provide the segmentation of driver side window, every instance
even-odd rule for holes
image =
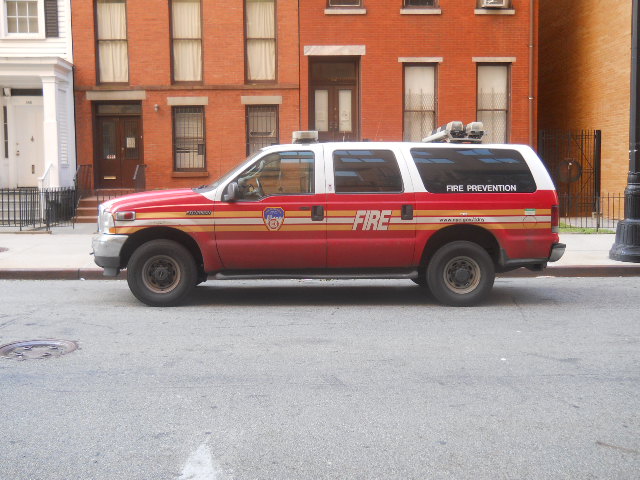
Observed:
[[[237,177],[238,191],[238,200],[256,201],[269,196],[278,195],[290,195],[313,194],[315,190],[314,171],[315,158],[313,152],[307,151],[287,151],[269,154],[249,167]]]

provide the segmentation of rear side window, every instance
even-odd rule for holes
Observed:
[[[536,184],[529,168],[521,154],[515,150],[476,148],[472,149],[416,148],[411,150],[412,157],[417,167],[426,190],[435,193],[530,193],[536,191]]]
[[[383,150],[338,150],[333,153],[333,160],[335,179],[335,193],[399,193],[403,190],[401,174],[395,156],[392,151]]]

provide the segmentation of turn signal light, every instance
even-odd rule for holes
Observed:
[[[559,205],[553,205],[551,208],[551,229],[552,233],[559,233],[560,218],[559,211]]]
[[[117,221],[131,221],[135,220],[135,212],[131,211],[125,211],[121,212],[116,212],[115,217]]]

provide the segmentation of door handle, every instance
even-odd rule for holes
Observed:
[[[413,205],[402,205],[401,214],[401,219],[404,220],[412,220],[414,217],[414,210]]]
[[[314,221],[322,221],[324,218],[324,207],[322,206],[312,206],[311,213],[311,220]]]

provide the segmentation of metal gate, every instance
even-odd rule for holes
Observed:
[[[550,130],[541,130],[539,136],[538,151],[552,177],[560,198],[560,214],[564,217],[584,217],[591,216],[600,211],[599,201],[601,174],[601,130],[568,131]]]

